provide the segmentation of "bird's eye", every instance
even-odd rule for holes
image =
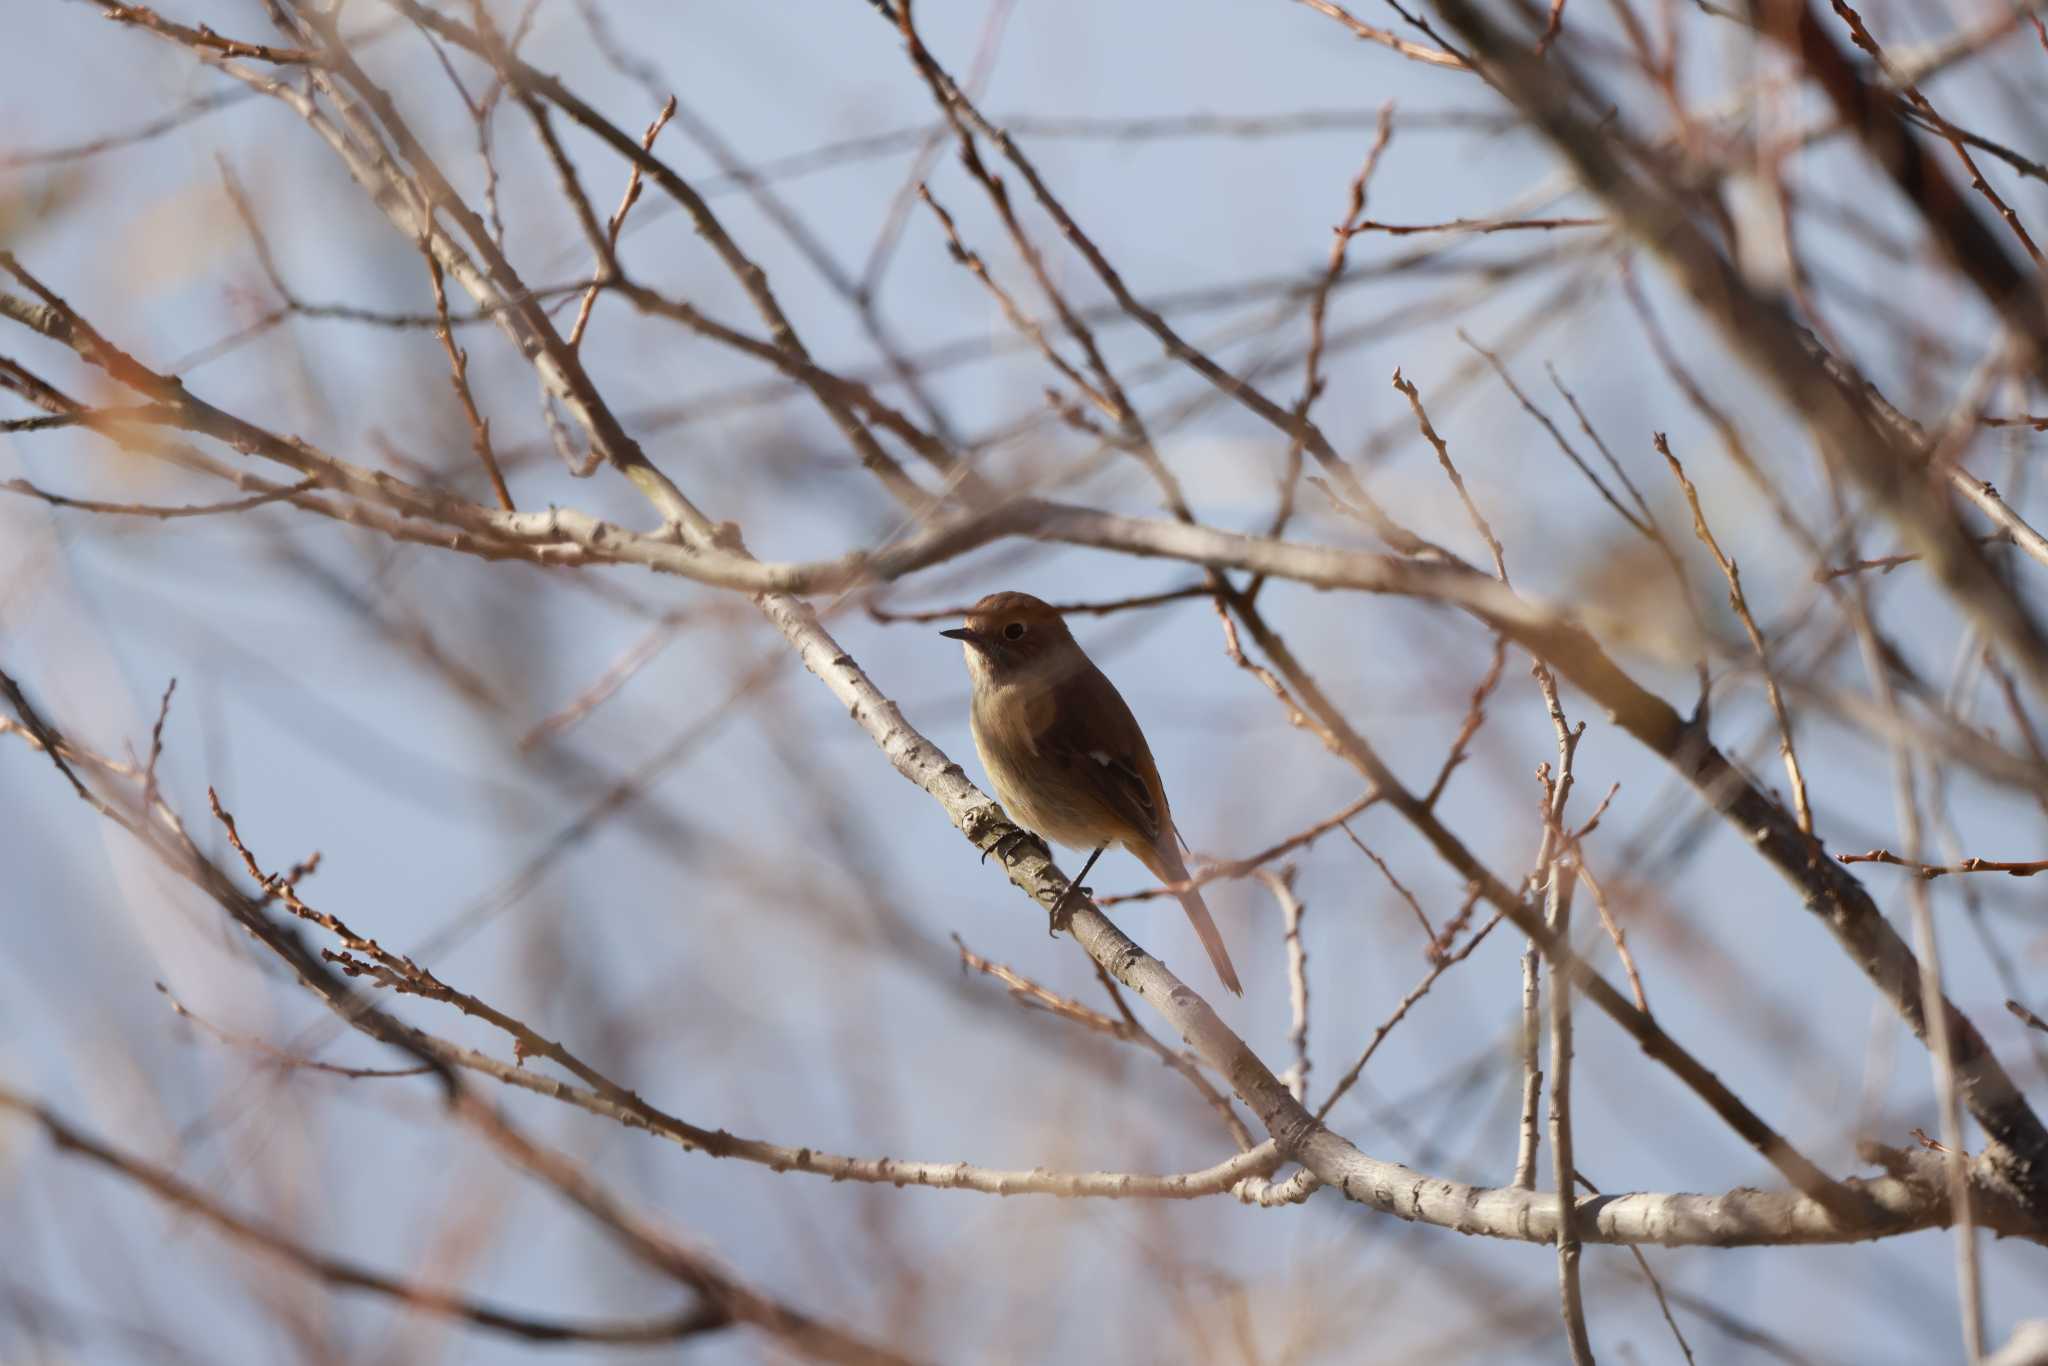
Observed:
[[[1008,639],[1013,641],[1021,639],[1025,635],[1026,629],[1025,624],[1021,622],[1012,622],[1004,628],[1004,636]]]

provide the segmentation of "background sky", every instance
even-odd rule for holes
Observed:
[[[1009,1000],[960,966],[951,935],[973,950],[1106,1009],[1091,968],[1069,940],[1054,940],[741,599],[621,569],[548,573],[387,542],[277,505],[242,516],[155,523],[0,502],[0,660],[57,723],[117,755],[145,747],[160,695],[177,678],[160,771],[165,790],[210,850],[213,787],[266,866],[321,860],[307,900],[501,1006],[694,1123],[837,1152],[997,1166],[1172,1171],[1211,1165],[1229,1140],[1178,1078]],[[0,1082],[346,1257],[540,1313],[652,1316],[679,1299],[550,1195],[444,1124],[427,1083],[281,1072],[176,1017],[159,986],[220,1029],[365,1067],[394,1064],[315,1005],[126,837],[72,799],[46,761],[0,736]],[[714,1252],[744,1280],[933,1360],[1562,1361],[1550,1250],[1408,1226],[1328,1194],[1279,1212],[1219,1200],[1163,1206],[897,1190],[774,1174],[511,1093],[500,1100],[636,1205]],[[1139,297],[1291,402],[1308,327],[1304,303],[1372,134],[1390,101],[1394,128],[1368,215],[1392,223],[1592,210],[1474,77],[1404,60],[1282,0],[927,1],[919,20],[931,49],[957,74],[988,44],[983,107],[1006,123]],[[40,0],[14,8],[0,62],[0,242],[118,342],[213,403],[367,465],[422,467],[487,500],[432,335],[305,316],[219,348],[276,301],[222,190],[223,167],[248,188],[280,273],[305,303],[415,312],[432,307],[417,254],[288,111],[85,4]],[[1829,704],[1827,688],[1868,693],[1852,650],[1827,654],[1811,576],[1650,353],[1599,231],[1363,238],[1331,299],[1328,392],[1315,409],[1336,444],[1420,533],[1482,562],[1486,555],[1389,380],[1397,366],[1420,387],[1523,592],[1573,602],[1638,679],[1688,709],[1694,693],[1685,613],[1651,560],[1465,344],[1500,347],[1520,384],[1585,446],[1551,366],[1677,537],[1688,520],[1650,434],[1671,440],[1760,617],[1783,635],[1817,825],[1833,851],[1899,844],[1887,749]],[[1620,786],[1586,856],[1611,889],[1657,1018],[1815,1161],[1853,1174],[1864,1139],[1901,1146],[1938,1127],[1925,1055],[1795,895],[1658,762],[1567,689],[1586,723],[1573,812]],[[764,5],[602,3],[635,70],[677,93],[687,118],[662,134],[663,154],[759,260],[820,365],[878,375],[880,352],[832,278],[860,279],[917,156],[934,108],[898,37],[858,0]],[[633,1360],[676,1350],[533,1348],[312,1287],[0,1123],[0,1360]],[[651,458],[763,558],[822,558],[905,532],[904,518],[816,409],[755,365],[607,298],[583,355]],[[1226,654],[1203,600],[1082,620],[1075,631],[1142,718],[1186,837],[1200,854],[1240,858],[1328,816],[1364,790]],[[1700,1359],[1921,1362],[1957,1356],[1952,1241],[1929,1232],[1869,1246],[1647,1252]],[[1085,460],[1091,444],[1046,419],[1049,372],[913,203],[872,298],[889,335],[1001,478],[1130,515],[1159,515],[1156,490],[1131,460]],[[1374,1156],[1483,1186],[1506,1181],[1516,1142],[1520,941],[1502,930],[1444,977],[1375,1058],[1330,1123]],[[1991,336],[1984,312],[1929,264],[1907,207],[1828,143],[1798,162],[1803,247],[1825,318],[1893,401],[1938,422]],[[1273,586],[1262,601],[1309,668],[1410,785],[1428,786],[1491,654],[1471,622],[1416,602]],[[1412,910],[1340,831],[1294,858],[1307,910],[1313,1101],[1429,967]],[[1592,1012],[1580,1012],[1577,1164],[1603,1191],[1721,1191],[1777,1174]],[[1122,321],[1101,338],[1204,521],[1259,532],[1286,444]],[[2043,1041],[1999,1007],[2039,983],[2048,950],[2033,882],[1934,883],[1949,988],[2023,1086],[2046,1097]],[[1537,765],[1555,760],[1526,658],[1515,653],[1444,819],[1497,874],[1514,881],[1535,857]],[[1000,544],[891,588],[877,600],[908,611],[1020,587],[1052,600],[1109,599],[1195,581],[1187,566],[1032,543]],[[530,370],[496,332],[465,329],[476,386],[523,509],[556,502],[641,528],[646,507],[622,479],[571,480],[549,449]],[[858,599],[830,605],[839,640],[911,722],[982,781],[966,728],[966,674],[941,625],[871,619]],[[1796,508],[1830,525],[1801,427],[1694,325],[1648,259],[1635,275],[1700,379],[1736,413]],[[202,503],[232,495],[73,433],[0,436],[0,475],[83,497]],[[1247,989],[1209,997],[1277,1071],[1289,1059],[1280,913],[1258,882],[1210,890]],[[529,280],[560,284],[588,268],[580,236],[517,111],[500,112],[498,156],[508,248]],[[2037,151],[2047,56],[2025,32],[1928,94],[1957,118]],[[746,302],[680,214],[649,193],[621,257],[638,278],[753,330]],[[1714,736],[1782,788],[1768,713],[1710,561],[1680,541],[1717,638]],[[434,56],[408,29],[367,48],[366,60],[473,195],[482,185],[473,132]],[[659,100],[608,58],[571,0],[544,0],[522,52],[636,131]],[[1613,1360],[1678,1358],[1624,1249],[1588,1248],[1585,1292],[1597,1347]],[[2040,855],[2041,813],[2023,795],[1936,767],[1955,853]],[[1886,627],[1937,691],[1968,651],[1947,601],[1906,568],[1875,580]],[[1703,109],[1759,70],[1737,26],[1675,6],[1687,98]],[[1351,823],[1440,927],[1462,899],[1458,880],[1389,811]],[[927,172],[969,241],[1036,314],[1045,312],[994,217],[949,151]],[[1989,1337],[2044,1311],[2039,1247],[1984,1242]],[[683,615],[618,694],[555,739],[520,739],[646,637],[651,612]],[[2026,516],[2047,517],[2029,463],[2044,437],[1998,432],[1967,454]],[[722,174],[702,131],[771,176],[775,194],[821,245],[823,269]],[[1895,54],[1991,17],[1987,7],[1868,5]],[[1213,983],[1169,902],[1112,914],[1207,994]],[[1106,120],[1318,115],[1275,130],[1110,136]],[[226,98],[164,134],[94,157],[33,156]],[[1027,219],[1056,277],[1082,303],[1107,295],[1035,211]],[[87,372],[18,329],[0,352],[96,398]],[[261,6],[197,0],[174,12],[238,36],[266,38]],[[1369,548],[1369,539],[1310,490],[1291,534]],[[624,172],[591,138],[564,133],[601,209]],[[1669,113],[1638,83],[1610,81],[1621,116],[1660,132]],[[765,1340],[742,1331],[685,1349],[701,1361],[761,1360]],[[448,1038],[509,1052],[451,1011],[400,1010]],[[1612,10],[1576,0],[1566,35],[1613,44]],[[1905,933],[1905,882],[1896,869],[1859,870]],[[1147,885],[1135,861],[1110,854],[1090,879],[1097,892]],[[1727,193],[1758,240],[1768,206],[1738,177]],[[1980,674],[1958,705],[2009,735]],[[621,776],[648,771],[624,810],[590,815]],[[1755,120],[1811,114],[1795,93],[1751,110]],[[2043,197],[2010,175],[1997,182],[2037,220]]]

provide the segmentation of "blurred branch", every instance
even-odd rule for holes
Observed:
[[[1570,104],[1569,69],[1554,50],[1542,65],[1527,56],[1468,0],[1438,0],[1446,19],[1468,39],[1488,78],[1573,165],[1589,192],[1606,202],[1617,223],[1667,262],[1729,346],[1793,409],[1806,417],[1831,464],[1853,479],[1926,558],[1936,580],[1986,635],[2006,647],[2038,688],[2048,688],[2048,647],[2030,611],[1983,558],[1947,508],[1926,498],[1917,459],[1874,414],[1865,397],[1819,360],[1778,305],[1755,294],[1677,203],[1625,170],[1607,137]],[[1782,807],[1757,791],[1699,736],[1687,734],[1674,715],[1654,733],[1631,723],[1622,711],[1622,726],[1673,761],[1799,887],[1857,962],[1924,1040],[1928,1038],[1918,962],[1853,878],[1837,876]],[[2008,1169],[2026,1198],[2048,1209],[2048,1132],[1968,1019],[1944,999],[1946,1034],[1954,1042],[1957,1083],[1978,1121],[2011,1155]]]
[[[1092,602],[1070,602],[1053,604],[1053,610],[1064,615],[1108,615],[1131,610],[1138,610],[1194,598],[1209,598],[1212,590],[1202,584],[1156,593]],[[968,614],[972,605],[962,605],[911,612],[902,612],[883,608],[871,602],[865,605],[867,613],[875,621],[888,624],[958,620]]]
[[[19,478],[0,483],[0,489],[40,500],[52,506],[108,515],[147,517],[160,520],[235,514],[276,502],[290,500],[317,487],[318,480],[310,478],[246,498],[204,505],[163,506],[107,502],[51,493]]]
[[[1432,224],[1399,225],[1368,220],[1349,225],[1345,230],[1347,234],[1379,233],[1395,237],[1429,233],[1455,233],[1488,234],[1506,231],[1541,230],[1610,226],[1607,220],[1599,218],[1554,217],[1527,219],[1458,219]]]
[[[329,953],[315,954],[290,927],[278,924],[192,841],[181,820],[160,795],[149,808],[118,788],[109,796],[87,785],[63,756],[77,752],[41,717],[14,679],[0,671],[0,692],[13,704],[20,725],[90,807],[134,836],[159,863],[215,901],[231,920],[283,962],[306,988],[344,1023],[425,1063],[435,1076],[450,1112],[511,1162],[559,1192],[642,1262],[696,1291],[721,1317],[761,1327],[799,1350],[826,1360],[894,1364],[905,1360],[758,1293],[736,1281],[703,1254],[685,1248],[662,1229],[633,1211],[576,1164],[530,1139],[470,1092],[430,1038],[361,997],[328,965]],[[234,836],[232,818],[220,815],[256,880],[296,912],[353,943],[366,943],[335,918],[306,909],[282,878],[259,873],[254,856]],[[96,759],[89,771],[120,777],[114,766]],[[393,957],[377,951],[380,964],[393,965]],[[148,783],[138,774],[138,791]]]
[[[1834,856],[1842,864],[1879,863],[1903,867],[1912,870],[1921,880],[1931,880],[1945,875],[1984,872],[2001,873],[2016,877],[2027,877],[2048,870],[2048,860],[2021,862],[2006,862],[1973,857],[1953,865],[1930,865],[1899,856],[1885,849],[1874,849],[1864,854],[1844,853]]]
[[[1980,628],[2011,651],[2037,688],[2048,691],[2048,641],[2030,609],[1984,560],[1948,508],[1924,497],[1918,475],[1923,462],[1874,416],[1863,396],[1815,355],[1781,305],[1753,291],[1674,197],[1626,169],[1608,136],[1572,104],[1593,103],[1559,50],[1540,62],[1514,44],[1468,0],[1443,0],[1442,13],[1472,44],[1487,77],[1572,164],[1588,191],[1606,203],[1616,224],[1665,261],[1734,353],[1793,410],[1803,415],[1830,463],[1844,472],[1894,521],[1927,562],[1934,578]]]
[[[381,1273],[349,1260],[331,1256],[238,1214],[165,1168],[101,1142],[59,1116],[51,1107],[0,1085],[0,1110],[11,1111],[38,1124],[60,1151],[98,1165],[147,1190],[165,1204],[199,1220],[223,1236],[302,1274],[343,1290],[360,1291],[392,1299],[409,1310],[456,1319],[471,1326],[531,1342],[642,1345],[667,1343],[730,1327],[734,1321],[709,1301],[667,1317],[634,1322],[580,1322],[536,1317]]]

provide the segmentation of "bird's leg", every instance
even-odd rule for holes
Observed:
[[[1013,827],[1009,832],[1001,836],[982,851],[980,862],[985,863],[988,856],[993,852],[1007,866],[1014,851],[1022,844],[1034,844],[1041,850],[1048,861],[1053,857],[1049,844],[1037,835],[1020,827]]]
[[[1070,899],[1077,894],[1083,897],[1092,896],[1092,892],[1081,883],[1108,845],[1095,847],[1078,874],[1072,880],[1051,909],[1049,933],[1055,935],[1069,927],[1071,920]]]

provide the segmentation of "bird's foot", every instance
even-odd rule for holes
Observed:
[[[1054,904],[1050,912],[1049,937],[1056,937],[1060,933],[1069,929],[1076,899],[1085,900],[1093,897],[1092,888],[1070,883]]]
[[[988,856],[992,853],[996,854],[1006,866],[1010,863],[1013,854],[1021,846],[1034,844],[1048,861],[1053,857],[1049,846],[1042,838],[1025,829],[1013,827],[1010,831],[999,837],[982,851],[981,862],[985,863]]]

